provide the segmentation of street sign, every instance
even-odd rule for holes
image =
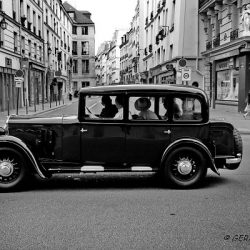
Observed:
[[[182,71],[182,81],[190,81],[191,79],[191,69],[182,69],[181,73]]]
[[[14,81],[16,82],[17,81],[24,81],[24,78],[22,77],[14,77]]]
[[[21,70],[17,70],[15,74],[16,77],[23,77],[24,76],[24,72]]]
[[[178,63],[179,64],[179,68],[180,66],[181,68],[186,67],[187,63],[186,59],[185,58],[181,58]]]
[[[22,81],[15,81],[15,87],[17,88],[21,88],[22,84]]]

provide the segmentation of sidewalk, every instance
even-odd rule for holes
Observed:
[[[231,123],[239,130],[241,134],[249,134],[250,136],[250,116],[248,116],[245,120],[242,114],[237,111],[237,106],[217,105],[216,105],[215,109],[210,108],[210,120],[214,120],[225,121]],[[29,107],[28,114],[36,114],[45,112],[49,110],[53,110],[59,108],[63,107],[61,106],[69,105],[73,102],[78,101],[78,99],[77,98],[73,98],[70,102],[67,98],[63,101],[62,101],[56,105],[56,102],[51,103],[51,107],[50,108],[50,103],[45,103],[44,106],[40,104],[36,106],[36,112],[34,106],[33,107]],[[0,112],[0,126],[4,126],[7,116],[7,111],[3,112]],[[26,108],[22,108],[18,110],[18,114],[21,115],[26,115]],[[12,110],[11,109],[10,114],[16,114],[16,110]]]

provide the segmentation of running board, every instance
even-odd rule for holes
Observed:
[[[85,173],[90,172],[88,173],[94,172],[92,173],[99,172],[153,172],[157,171],[156,169],[152,169],[152,167],[146,166],[134,166],[126,168],[118,168],[120,167],[114,168],[106,167],[99,165],[85,165],[81,167],[75,167],[69,168],[71,167],[63,168],[53,168],[47,169],[50,171],[48,172],[61,173],[77,173],[81,172]]]
[[[81,167],[80,171],[85,172],[102,172],[104,171],[104,167],[102,166],[90,166],[89,165]]]

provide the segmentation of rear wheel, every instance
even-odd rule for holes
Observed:
[[[166,180],[179,187],[190,187],[196,185],[201,182],[201,180],[205,177],[207,172],[207,168],[205,164],[205,158],[203,154],[198,150],[194,148],[188,147],[181,147],[176,149],[170,153],[165,162],[164,172],[164,176]]]
[[[27,170],[26,168],[24,159],[22,155],[18,152],[14,150],[10,149],[5,149],[7,150],[1,150],[0,153],[0,190],[2,191],[6,191],[15,189],[20,188],[24,181],[27,175]]]

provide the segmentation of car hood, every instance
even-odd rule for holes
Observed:
[[[65,116],[47,117],[40,117],[36,115],[11,115],[8,120],[8,123],[11,124],[59,124],[75,122],[78,120],[77,117],[78,116]]]

